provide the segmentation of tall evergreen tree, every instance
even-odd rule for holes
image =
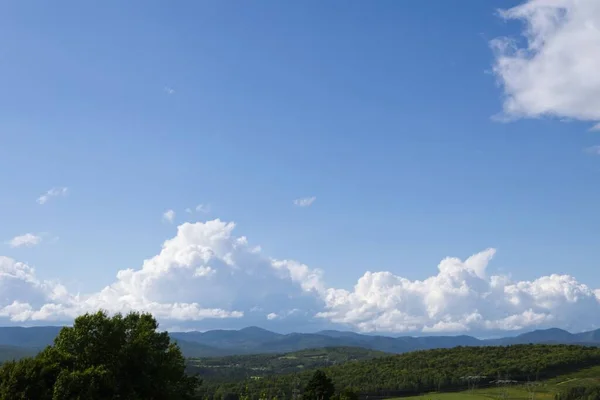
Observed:
[[[310,380],[307,384],[304,391],[303,396],[303,400],[329,400],[334,395],[335,391],[334,385],[332,381],[324,372],[320,370],[316,370]]]

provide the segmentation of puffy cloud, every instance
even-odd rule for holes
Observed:
[[[252,311],[277,305],[283,311],[298,307],[307,308],[315,307],[318,300],[304,291],[303,287],[311,287],[314,273],[305,266],[292,262],[281,262],[275,267],[272,260],[262,255],[257,247],[250,246],[246,238],[231,235],[236,224],[223,222],[218,219],[204,223],[185,223],[179,226],[176,236],[164,242],[160,253],[144,262],[140,269],[127,269],[118,271],[115,282],[96,293],[72,296],[61,285],[37,281],[33,268],[6,258],[2,268],[11,274],[4,273],[0,275],[0,294],[6,295],[4,303],[0,303],[0,317],[7,317],[14,321],[33,320],[67,320],[85,312],[103,309],[113,313],[135,310],[149,311],[162,320],[195,321],[212,318],[240,318]],[[309,282],[305,286],[303,278]]]
[[[51,198],[56,197],[66,196],[68,193],[68,188],[66,187],[54,187],[49,190],[44,194],[40,196],[37,200],[38,204],[43,205],[48,202]]]
[[[600,3],[596,0],[529,0],[523,4],[500,12],[505,19],[522,21],[525,25],[522,33],[524,40],[520,42],[514,38],[497,38],[490,43],[495,51],[495,61],[493,70],[504,90],[505,95],[504,110],[505,117],[512,118],[552,116],[594,122],[600,121],[600,76],[597,72],[600,68],[600,54],[597,50],[600,46]]]
[[[315,196],[311,196],[313,197],[308,197],[296,199],[293,202],[294,205],[300,207],[308,207],[312,205],[315,202],[316,198]]]
[[[596,315],[600,310],[600,305],[596,292],[568,275],[556,275],[544,276],[532,281],[512,282],[507,276],[496,276],[486,277],[486,267],[495,253],[493,248],[473,255],[464,261],[456,258],[446,258],[438,266],[438,274],[421,281],[412,281],[388,272],[368,272],[360,278],[352,291],[328,289],[325,299],[327,309],[318,315],[336,322],[350,325],[364,331],[393,331],[456,332],[494,330],[519,330],[540,325],[554,325],[576,329],[583,329],[600,320],[591,321],[589,315]]]
[[[69,320],[81,313],[101,308],[111,312],[146,311],[154,313],[161,321],[179,321],[184,324],[202,320],[238,321],[238,327],[268,320],[278,324],[294,324],[299,327],[320,322],[326,326],[343,326],[362,331],[397,332],[470,332],[521,330],[538,326],[555,326],[576,330],[590,328],[600,323],[600,289],[594,290],[569,275],[547,275],[531,281],[515,281],[507,276],[487,274],[487,268],[495,253],[495,249],[487,249],[463,260],[449,256],[440,262],[436,274],[423,280],[410,280],[389,272],[366,272],[351,290],[327,286],[322,271],[293,260],[280,260],[269,258],[245,238],[234,235],[235,224],[217,220],[180,224],[174,237],[165,241],[159,253],[143,262],[139,268],[118,271],[115,281],[98,292],[85,295],[71,295],[60,283],[37,280],[33,268],[5,257],[0,259],[0,316],[18,322],[32,320]]]
[[[170,209],[166,211],[165,211],[162,216],[164,221],[171,223],[173,222],[176,214],[174,210]]]
[[[31,233],[25,233],[27,234],[20,235],[13,238],[6,243],[12,248],[23,247],[27,247],[34,246],[38,244],[42,241],[42,237]]]
[[[65,287],[55,282],[47,281],[42,281],[36,278],[34,269],[25,264],[0,255],[0,316],[18,322],[29,320],[71,319],[77,314],[69,314],[64,312],[64,305],[72,303],[72,298],[68,293]]]

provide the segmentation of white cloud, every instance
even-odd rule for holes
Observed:
[[[422,281],[412,281],[388,272],[367,272],[358,282],[352,291],[328,289],[326,296],[326,310],[318,315],[338,323],[348,324],[364,331],[451,331],[516,330],[542,325],[555,325],[583,330],[587,324],[600,322],[600,318],[592,322],[588,317],[600,311],[600,302],[594,291],[567,275],[556,275],[544,276],[532,281],[512,282],[507,276],[496,276],[486,277],[486,267],[495,253],[493,248],[473,255],[464,261],[456,258],[446,258],[438,266],[439,273]]]
[[[164,91],[169,95],[171,95],[175,93],[175,90],[172,88],[167,86],[167,87],[164,88]]]
[[[0,316],[15,321],[40,320],[68,320],[79,314],[101,308],[111,312],[138,310],[152,312],[162,321],[197,321],[205,319],[234,319],[246,326],[249,319],[265,318],[264,310],[269,310],[266,318],[288,324],[288,318],[302,321],[340,324],[361,331],[400,332],[473,332],[526,329],[535,327],[556,326],[574,330],[582,330],[600,325],[600,289],[595,290],[567,275],[552,274],[529,281],[515,281],[505,275],[488,275],[487,268],[496,251],[489,248],[464,260],[448,257],[439,263],[437,273],[423,280],[411,280],[387,271],[366,272],[350,290],[327,286],[322,271],[293,260],[277,260],[264,255],[244,237],[234,236],[235,224],[217,220],[180,224],[174,237],[165,241],[159,253],[146,261],[138,268],[118,271],[115,281],[98,292],[84,295],[72,295],[59,283],[39,280],[30,266],[0,256]]]
[[[40,205],[42,205],[46,203],[53,197],[66,196],[68,193],[68,188],[66,187],[56,187],[49,190],[43,195],[38,198],[37,201]]]
[[[196,321],[209,318],[241,318],[248,312],[276,304],[285,309],[316,303],[314,296],[305,296],[301,287],[296,284],[296,279],[302,278],[303,266],[292,265],[293,273],[284,265],[274,268],[271,260],[265,257],[243,237],[232,236],[234,224],[216,220],[203,223],[185,223],[179,226],[176,237],[166,240],[159,254],[145,261],[140,269],[127,269],[119,271],[114,283],[95,293],[84,295],[70,295],[61,285],[38,281],[31,267],[7,258],[0,259],[5,264],[0,264],[0,316],[16,321],[35,320],[68,320],[84,312],[104,309],[110,312],[126,312],[132,310],[139,310],[151,312],[162,320]]]
[[[266,316],[268,320],[283,319],[284,319],[291,316],[301,314],[306,317],[306,313],[302,313],[302,311],[296,308],[293,309],[284,311],[285,312],[277,313],[270,313]]]
[[[18,322],[30,320],[71,319],[77,315],[64,313],[63,304],[69,304],[71,299],[65,287],[55,282],[49,281],[43,281],[36,278],[34,269],[25,264],[0,255],[0,316]]]
[[[513,38],[497,38],[490,43],[495,52],[495,61],[493,70],[504,90],[505,97],[504,112],[506,119],[549,116],[595,122],[600,121],[600,51],[600,2],[596,0],[529,0],[523,4],[501,12],[502,16],[510,20],[521,20],[525,25],[523,32],[524,44]]]
[[[38,244],[42,241],[42,237],[31,233],[25,233],[27,234],[20,235],[13,238],[6,243],[12,248],[23,247],[29,247],[34,246]]]
[[[163,213],[163,220],[167,222],[172,223],[174,220],[176,214],[174,210],[170,209]]]
[[[301,207],[308,207],[312,205],[315,202],[316,198],[316,197],[312,196],[314,197],[308,197],[296,199],[293,202],[294,205]]]

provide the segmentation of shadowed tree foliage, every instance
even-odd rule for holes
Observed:
[[[321,370],[316,370],[307,384],[304,391],[303,396],[303,400],[329,400],[334,395],[335,391],[334,385],[331,379]]]
[[[124,317],[120,313],[111,318],[104,312],[82,315],[75,320],[73,327],[65,327],[60,332],[54,343],[34,358],[28,358],[3,364],[0,368],[0,398],[8,400],[15,399],[38,399],[42,400],[75,399],[103,399],[114,398],[131,400],[146,399],[152,400],[191,399],[199,383],[198,379],[185,375],[185,361],[178,347],[171,342],[167,332],[157,332],[158,324],[150,314],[131,313]]]

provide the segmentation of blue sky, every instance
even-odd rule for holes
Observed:
[[[179,224],[217,219],[236,222],[235,236],[243,235],[268,258],[294,260],[322,270],[327,287],[351,290],[365,271],[386,271],[414,282],[438,274],[437,264],[447,256],[465,259],[490,247],[498,250],[487,268],[488,275],[508,275],[513,282],[528,282],[553,274],[568,274],[592,290],[600,287],[596,252],[599,240],[600,158],[585,150],[600,143],[597,133],[588,131],[600,117],[577,112],[577,92],[557,106],[533,104],[527,90],[519,91],[511,76],[494,69],[501,56],[492,41],[505,36],[520,38],[525,24],[499,16],[498,8],[509,9],[524,2],[463,0],[460,8],[452,1],[282,2],[268,0],[249,3],[217,2],[104,2],[100,5],[77,2],[5,2],[0,7],[0,212],[1,255],[34,267],[37,281],[59,280],[70,293],[92,294],[115,282],[117,270],[142,268],[143,261],[159,254],[163,242],[176,236]],[[11,238],[28,233],[42,238],[36,245],[10,247]],[[68,187],[68,192],[40,204],[35,200],[52,188]],[[328,322],[362,331],[376,325],[353,323],[341,317]],[[309,207],[294,206],[293,200],[315,196]],[[591,90],[580,97],[598,102],[600,90]],[[504,100],[512,95],[522,107],[514,110]],[[169,208],[176,213],[172,224],[161,217]],[[200,204],[207,205],[209,212],[184,212]],[[197,320],[198,328],[226,323]],[[514,120],[500,123],[495,117],[504,113]],[[291,326],[281,319],[279,329]],[[527,46],[522,36],[516,45]]]

